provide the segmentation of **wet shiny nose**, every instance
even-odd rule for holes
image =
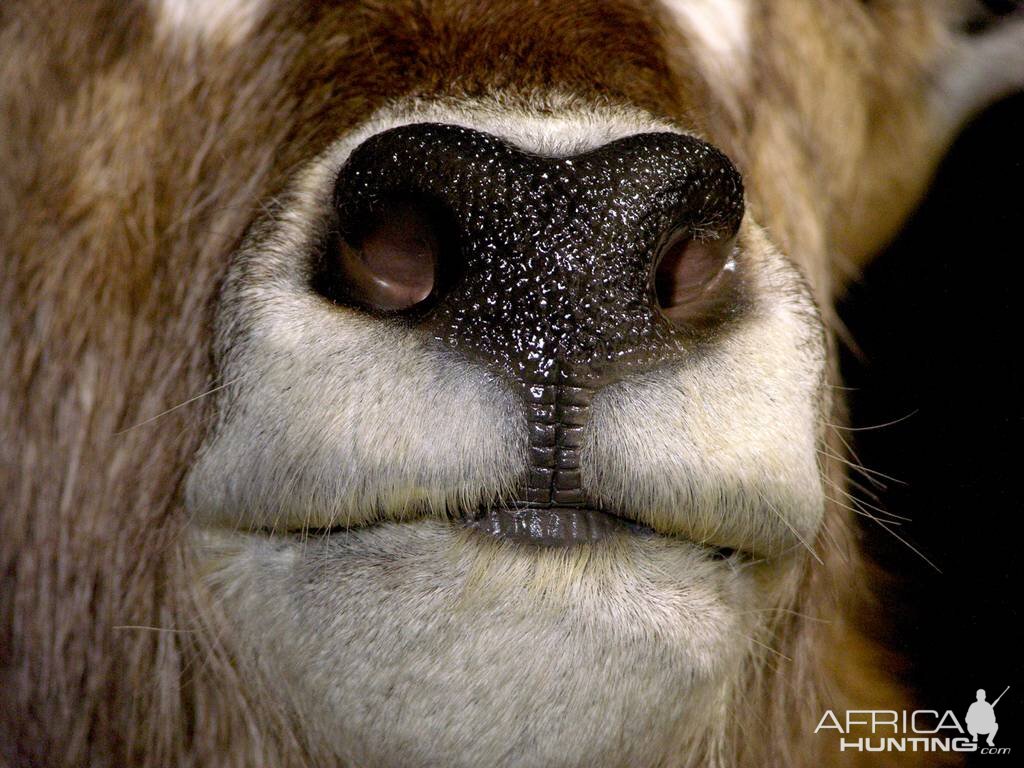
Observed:
[[[668,133],[635,134],[574,157],[542,157],[519,150],[493,136],[452,125],[416,124],[382,132],[358,146],[339,173],[334,194],[336,220],[314,271],[314,287],[334,301],[419,327],[445,345],[483,363],[511,384],[522,395],[530,430],[530,468],[520,495],[523,503],[544,506],[586,506],[579,470],[583,431],[595,391],[617,380],[683,358],[718,317],[727,316],[739,299],[733,280],[732,242],[744,213],[742,181],[734,166],[719,150],[693,137]]]

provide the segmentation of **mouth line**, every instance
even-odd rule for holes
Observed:
[[[618,535],[658,538],[675,538],[661,533],[646,525],[594,507],[541,507],[524,506],[480,509],[475,514],[465,515],[455,523],[480,535],[520,545],[548,548],[566,548],[597,543]],[[737,554],[735,548],[699,543],[715,557],[726,560]]]
[[[473,535],[521,546],[545,549],[567,549],[572,547],[598,544],[609,540],[616,536],[675,539],[680,537],[662,533],[646,525],[595,507],[543,506],[485,506],[448,519],[453,527],[468,531]],[[716,559],[729,559],[742,553],[735,548],[684,539],[705,549]],[[288,531],[303,536],[340,534],[354,530],[349,525],[348,526],[305,527],[299,531]],[[413,519],[392,522],[414,522]]]
[[[545,507],[524,505],[512,507],[492,507],[479,509],[474,513],[465,514],[453,521],[466,529],[494,539],[525,545],[550,548],[562,548],[599,542],[617,535],[630,535],[652,537],[661,535],[649,527],[593,507],[557,506]]]

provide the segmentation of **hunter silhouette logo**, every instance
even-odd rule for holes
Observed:
[[[976,752],[980,754],[1010,754],[1010,747],[996,747],[993,742],[998,729],[995,708],[1011,686],[1007,686],[995,701],[988,703],[985,689],[977,689],[976,698],[961,722],[953,710],[847,710],[841,716],[832,710],[826,710],[815,728],[814,733],[833,731],[839,736],[838,747],[840,751],[883,752]],[[979,735],[986,735],[986,745],[978,745]]]
[[[1009,689],[1009,685],[990,705],[986,700],[986,693],[984,689],[979,689],[976,694],[976,701],[971,704],[965,717],[967,728],[972,737],[974,742],[978,741],[978,734],[986,735],[988,746],[994,746],[994,738],[998,730],[998,725],[995,715],[995,707]]]

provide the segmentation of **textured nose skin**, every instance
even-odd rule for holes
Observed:
[[[669,133],[638,134],[571,158],[546,158],[523,152],[490,135],[450,125],[420,124],[393,129],[371,138],[354,151],[339,176],[334,196],[343,234],[398,199],[419,199],[449,218],[456,243],[454,278],[424,311],[409,318],[450,347],[480,361],[515,385],[524,399],[530,431],[530,468],[519,501],[542,506],[585,506],[579,471],[582,434],[594,393],[608,383],[678,358],[687,347],[687,332],[660,315],[653,287],[654,262],[667,237],[681,231],[714,237],[734,235],[743,214],[742,182],[733,165],[718,150],[695,138]]]

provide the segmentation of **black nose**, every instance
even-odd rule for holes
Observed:
[[[417,124],[386,131],[358,146],[340,172],[335,189],[337,224],[315,273],[315,287],[337,301],[417,325],[452,348],[483,362],[515,386],[524,399],[530,426],[531,468],[522,493],[524,503],[547,505],[585,505],[578,467],[583,428],[595,390],[627,375],[673,361],[692,348],[696,336],[736,298],[723,276],[743,213],[742,183],[737,170],[719,150],[693,137],[667,133],[636,134],[574,157],[552,158],[525,153],[492,136],[451,125]]]

